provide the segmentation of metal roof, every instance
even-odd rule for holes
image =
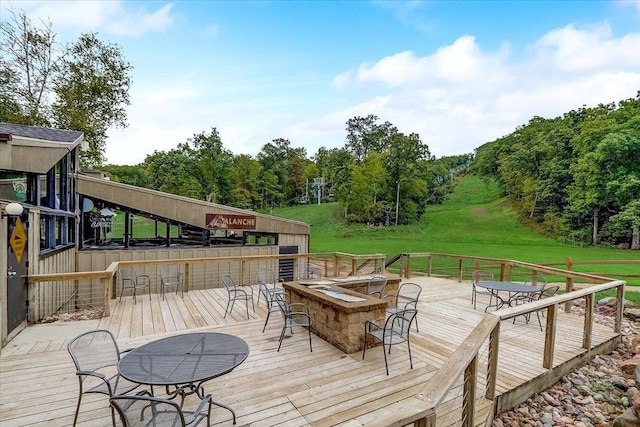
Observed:
[[[75,143],[84,133],[77,131],[55,129],[43,127],[14,124],[0,122],[0,133],[4,133],[26,138],[30,138],[62,143]]]

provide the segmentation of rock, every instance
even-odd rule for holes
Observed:
[[[640,420],[636,412],[631,407],[623,412],[623,414],[614,419],[612,426],[615,427],[636,427],[640,426]]]
[[[629,387],[627,385],[623,383],[618,381],[611,382],[613,386],[625,392],[627,391]]]
[[[636,354],[630,359],[624,360],[620,365],[621,370],[625,373],[628,374],[634,374],[637,368],[640,363],[640,354]]]

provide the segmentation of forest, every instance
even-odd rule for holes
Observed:
[[[274,207],[289,206],[305,203],[339,202],[344,209],[346,221],[374,225],[408,224],[419,220],[428,204],[439,203],[452,191],[456,176],[468,173],[473,158],[472,154],[435,158],[417,134],[405,135],[389,122],[380,123],[378,117],[372,114],[365,117],[354,117],[346,122],[346,144],[341,148],[321,148],[310,157],[304,148],[294,147],[288,139],[279,138],[265,144],[255,157],[243,154],[236,155],[225,149],[216,128],[197,134],[167,151],[157,151],[147,156],[143,163],[133,166],[108,165],[100,167],[112,180],[244,209],[268,211]]]
[[[522,222],[545,234],[571,243],[613,245],[622,248],[640,249],[640,90],[636,97],[618,102],[573,110],[553,119],[536,117],[510,134],[478,147],[475,152],[473,170],[486,179],[495,179]]]

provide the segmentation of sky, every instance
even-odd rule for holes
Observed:
[[[0,12],[5,15],[7,6],[24,10],[33,21],[50,20],[60,42],[74,41],[82,33],[95,32],[101,40],[121,46],[124,58],[133,66],[127,129],[110,129],[106,150],[107,163],[136,165],[155,151],[169,151],[196,134],[217,129],[224,147],[235,154],[257,155],[264,145],[278,138],[288,139],[293,147],[304,147],[310,158],[321,148],[344,148],[347,119],[372,114],[395,125],[402,134],[417,133],[435,157],[472,153],[478,146],[508,134],[535,116],[552,118],[583,106],[589,107],[635,97],[640,89],[640,0],[400,1],[320,1],[248,1],[135,1],[113,0],[91,1],[51,1],[0,0]]]

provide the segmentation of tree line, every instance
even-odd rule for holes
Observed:
[[[592,108],[583,107],[552,119],[536,117],[510,134],[487,143],[476,149],[473,171],[486,178],[497,180],[503,193],[510,200],[520,220],[552,236],[572,243],[616,245],[640,250],[640,90],[636,97],[609,104],[601,104]]]
[[[428,203],[441,203],[452,190],[457,177],[467,172],[471,165],[472,155],[468,154],[435,159],[417,134],[405,135],[389,122],[380,123],[376,115],[348,119],[346,126],[346,144],[341,148],[321,148],[310,157],[305,148],[294,147],[288,139],[278,138],[266,143],[255,157],[244,154],[235,155],[224,147],[216,128],[195,135],[168,151],[154,151],[140,164],[134,166],[108,165],[101,167],[114,181],[121,182],[240,208],[267,211],[274,207],[298,205],[302,203],[337,202],[343,206],[346,219],[351,222],[379,225],[404,224],[416,221],[421,217]]]

